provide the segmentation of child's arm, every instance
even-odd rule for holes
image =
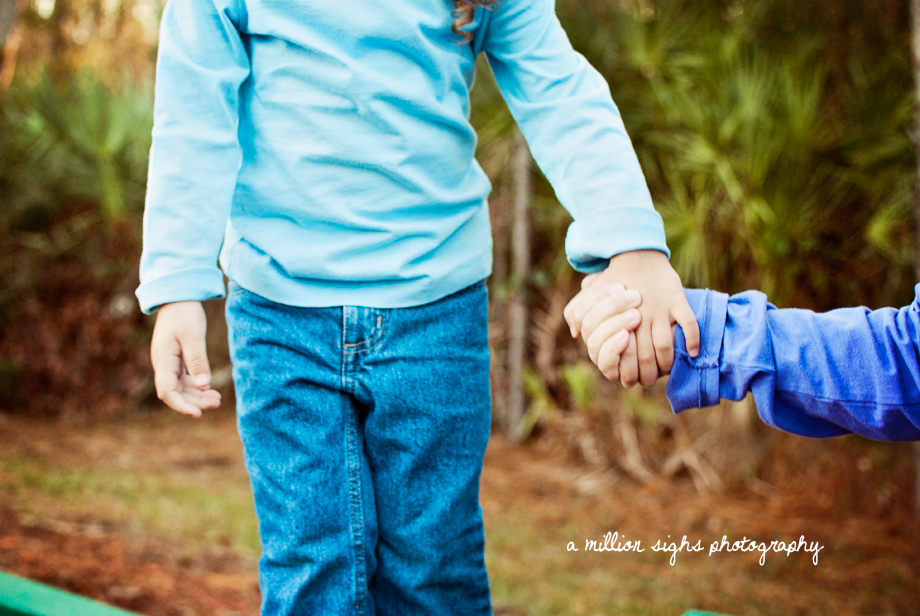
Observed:
[[[174,410],[196,416],[220,403],[219,393],[209,389],[210,375],[205,352],[205,317],[199,301],[224,295],[224,280],[217,263],[242,155],[237,134],[240,86],[249,75],[249,61],[237,27],[247,17],[239,0],[169,0],[163,13],[158,51],[153,140],[150,156],[139,287],[136,292],[143,312],[149,313],[160,308],[150,350],[158,396]]]
[[[720,398],[738,400],[751,390],[761,417],[766,423],[781,430],[812,437],[832,436],[851,432],[879,440],[920,440],[920,296],[910,306],[897,310],[889,307],[874,311],[863,308],[846,308],[823,313],[773,307],[762,293],[751,291],[732,296],[706,291],[686,291],[703,329],[703,350],[696,360],[681,352],[683,333],[676,333],[677,354],[667,392],[675,411],[717,403]]]
[[[670,327],[678,318],[691,339],[696,327],[677,275],[670,266],[662,221],[654,207],[640,166],[606,81],[582,56],[573,50],[555,14],[553,0],[505,0],[493,11],[482,11],[482,23],[474,33],[473,50],[484,50],[498,84],[539,165],[574,220],[567,233],[566,252],[572,266],[585,273],[603,272],[599,284],[619,282],[642,293],[642,324],[637,333],[639,362],[634,352],[628,352],[620,377],[629,386],[640,380],[645,384],[653,383],[660,368],[669,369],[673,351]],[[576,302],[575,315],[584,314],[593,304],[592,299],[582,295]]]
[[[145,313],[169,302],[210,299],[224,296],[224,280],[217,263],[242,156],[237,131],[239,116],[239,89],[249,74],[249,61],[236,24],[247,19],[238,0],[169,0],[162,16],[158,51],[153,136],[149,166],[140,275],[142,281],[136,292]]]
[[[852,432],[878,440],[920,440],[920,284],[913,304],[899,310],[888,308],[872,311],[865,308],[847,308],[824,313],[773,307],[762,293],[750,291],[730,297],[713,291],[691,290],[685,291],[702,329],[702,350],[695,360],[686,353],[684,333],[678,328],[675,334],[675,357],[666,392],[675,412],[718,404],[720,398],[739,400],[752,391],[761,418],[769,425],[785,431],[812,437],[828,437]],[[590,339],[605,332],[604,319],[622,318],[614,307],[596,310],[582,331]],[[597,340],[592,343],[602,345],[596,359],[600,366],[619,361],[613,355],[622,346]]]

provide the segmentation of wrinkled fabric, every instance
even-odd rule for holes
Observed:
[[[286,305],[404,307],[432,302],[487,276],[491,269],[491,239],[487,201],[491,184],[474,158],[476,136],[468,118],[476,55],[484,52],[510,109],[528,141],[534,157],[574,219],[565,242],[570,262],[583,272],[601,271],[614,254],[639,249],[667,250],[661,218],[653,207],[645,179],[605,80],[571,46],[556,17],[553,0],[503,0],[492,10],[476,9],[470,45],[451,32],[451,3],[445,0],[300,2],[285,0],[169,0],[162,17],[157,66],[156,98],[138,298],[146,313],[167,302],[222,297],[224,290],[218,255],[225,275],[252,292]]]
[[[374,616],[432,615],[485,616],[491,613],[489,588],[484,558],[484,534],[478,497],[480,473],[490,427],[489,367],[486,288],[483,281],[431,304],[411,308],[379,309],[350,306],[332,308],[294,307],[278,304],[232,284],[226,308],[237,401],[238,424],[254,496],[263,551],[259,566],[264,616]]]
[[[804,436],[825,437],[854,433],[878,440],[897,441],[920,440],[920,284],[916,285],[914,303],[900,309],[845,308],[822,313],[796,309],[776,309],[761,292],[750,291],[731,296],[707,290],[685,290],[700,325],[703,349],[695,360],[688,355],[682,330],[678,326],[675,337],[675,361],[666,390],[674,412],[717,404],[720,398],[739,400],[752,391],[760,417],[771,427]]]

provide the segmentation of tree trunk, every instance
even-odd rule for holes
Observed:
[[[523,384],[523,373],[526,361],[528,312],[526,302],[526,284],[529,277],[530,238],[529,211],[531,196],[531,159],[529,150],[521,132],[517,128],[514,135],[516,141],[512,167],[514,182],[514,201],[512,231],[512,280],[514,291],[509,303],[509,340],[508,359],[509,363],[507,420],[506,433],[513,440],[518,441],[521,437],[521,421],[524,415],[526,399]]]
[[[7,39],[17,18],[18,10],[19,0],[0,0],[0,45],[2,45]]]
[[[911,0],[912,26],[912,43],[915,86],[915,128],[914,132],[915,150],[917,157],[917,180],[915,186],[915,217],[917,226],[916,231],[915,264],[915,279],[920,281],[920,0]],[[914,452],[914,507],[915,513],[920,514],[920,442],[913,444]]]
[[[21,30],[18,23],[18,17],[24,4],[24,0],[0,0],[0,91],[5,90],[12,78],[13,70],[21,39]]]
[[[510,245],[510,212],[511,200],[506,198],[507,190],[501,190],[499,197],[490,200],[490,213],[493,242],[493,268],[490,280],[489,311],[490,380],[492,395],[492,409],[493,425],[503,433],[507,434],[508,418],[508,354],[508,309],[506,292],[508,281],[508,256]]]

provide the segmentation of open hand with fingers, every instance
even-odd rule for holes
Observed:
[[[686,300],[680,278],[670,265],[665,254],[655,249],[629,252],[614,256],[605,272],[589,276],[583,282],[581,291],[566,307],[564,313],[574,338],[581,335],[587,344],[590,357],[608,379],[617,380],[629,388],[639,382],[646,387],[654,384],[658,376],[669,373],[673,362],[673,324],[680,324],[686,337],[688,352],[695,357],[699,351],[700,340],[699,327],[693,312]]]
[[[151,359],[155,374],[155,384],[158,397],[171,408],[185,415],[200,417],[202,410],[218,408],[221,400],[220,393],[210,388],[211,375],[206,350],[205,336],[206,332],[206,318],[201,302],[189,301],[165,304],[159,308],[151,345]]]

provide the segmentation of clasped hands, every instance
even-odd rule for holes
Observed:
[[[690,356],[697,356],[700,348],[699,326],[685,296],[679,276],[670,265],[665,254],[656,250],[640,250],[620,254],[611,258],[609,266],[601,273],[589,275],[582,281],[582,289],[566,306],[564,315],[574,338],[581,336],[586,344],[591,359],[608,380],[619,381],[627,388],[639,383],[646,387],[653,385],[659,376],[669,373],[673,364],[674,352],[673,328],[676,323],[682,327]]]

